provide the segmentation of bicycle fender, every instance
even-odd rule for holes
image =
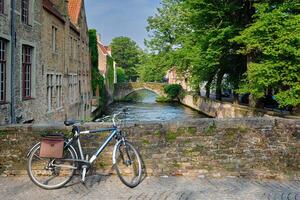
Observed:
[[[119,144],[120,143],[124,141],[120,140],[115,144],[112,156],[112,162],[114,166],[116,163],[115,155],[116,155],[117,148]]]
[[[36,144],[28,151],[27,156],[28,158],[29,156],[33,150],[36,146],[40,145],[40,142],[39,142]]]
[[[75,155],[75,159],[78,159],[78,155],[76,150],[75,149],[72,145],[69,145],[70,148],[74,151]]]

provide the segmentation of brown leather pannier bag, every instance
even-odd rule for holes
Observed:
[[[63,155],[64,141],[63,137],[44,137],[41,142],[40,155],[41,158],[62,158]]]

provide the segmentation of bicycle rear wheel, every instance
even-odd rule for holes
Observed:
[[[65,185],[72,177],[75,171],[76,167],[76,162],[70,159],[76,159],[76,152],[72,148],[68,147],[64,151],[62,159],[46,158],[42,158],[39,156],[40,152],[40,145],[37,145],[32,151],[29,156],[28,161],[27,171],[30,178],[35,184],[42,188],[47,189],[56,189],[61,187]],[[68,159],[67,161],[63,159]]]
[[[142,175],[142,166],[141,159],[138,152],[137,151],[129,142],[125,141],[125,145],[123,141],[118,143],[114,153],[115,167],[118,176],[123,183],[127,186],[131,188],[135,187],[140,183]]]

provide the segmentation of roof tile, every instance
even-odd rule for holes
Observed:
[[[82,2],[82,0],[69,0],[68,3],[68,11],[71,21],[73,24],[77,24],[81,8]]]

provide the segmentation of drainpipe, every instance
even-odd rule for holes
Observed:
[[[16,123],[15,104],[15,64],[15,58],[16,40],[16,16],[15,12],[16,4],[16,0],[11,0],[11,78],[11,97],[10,112],[11,124],[15,124]]]

